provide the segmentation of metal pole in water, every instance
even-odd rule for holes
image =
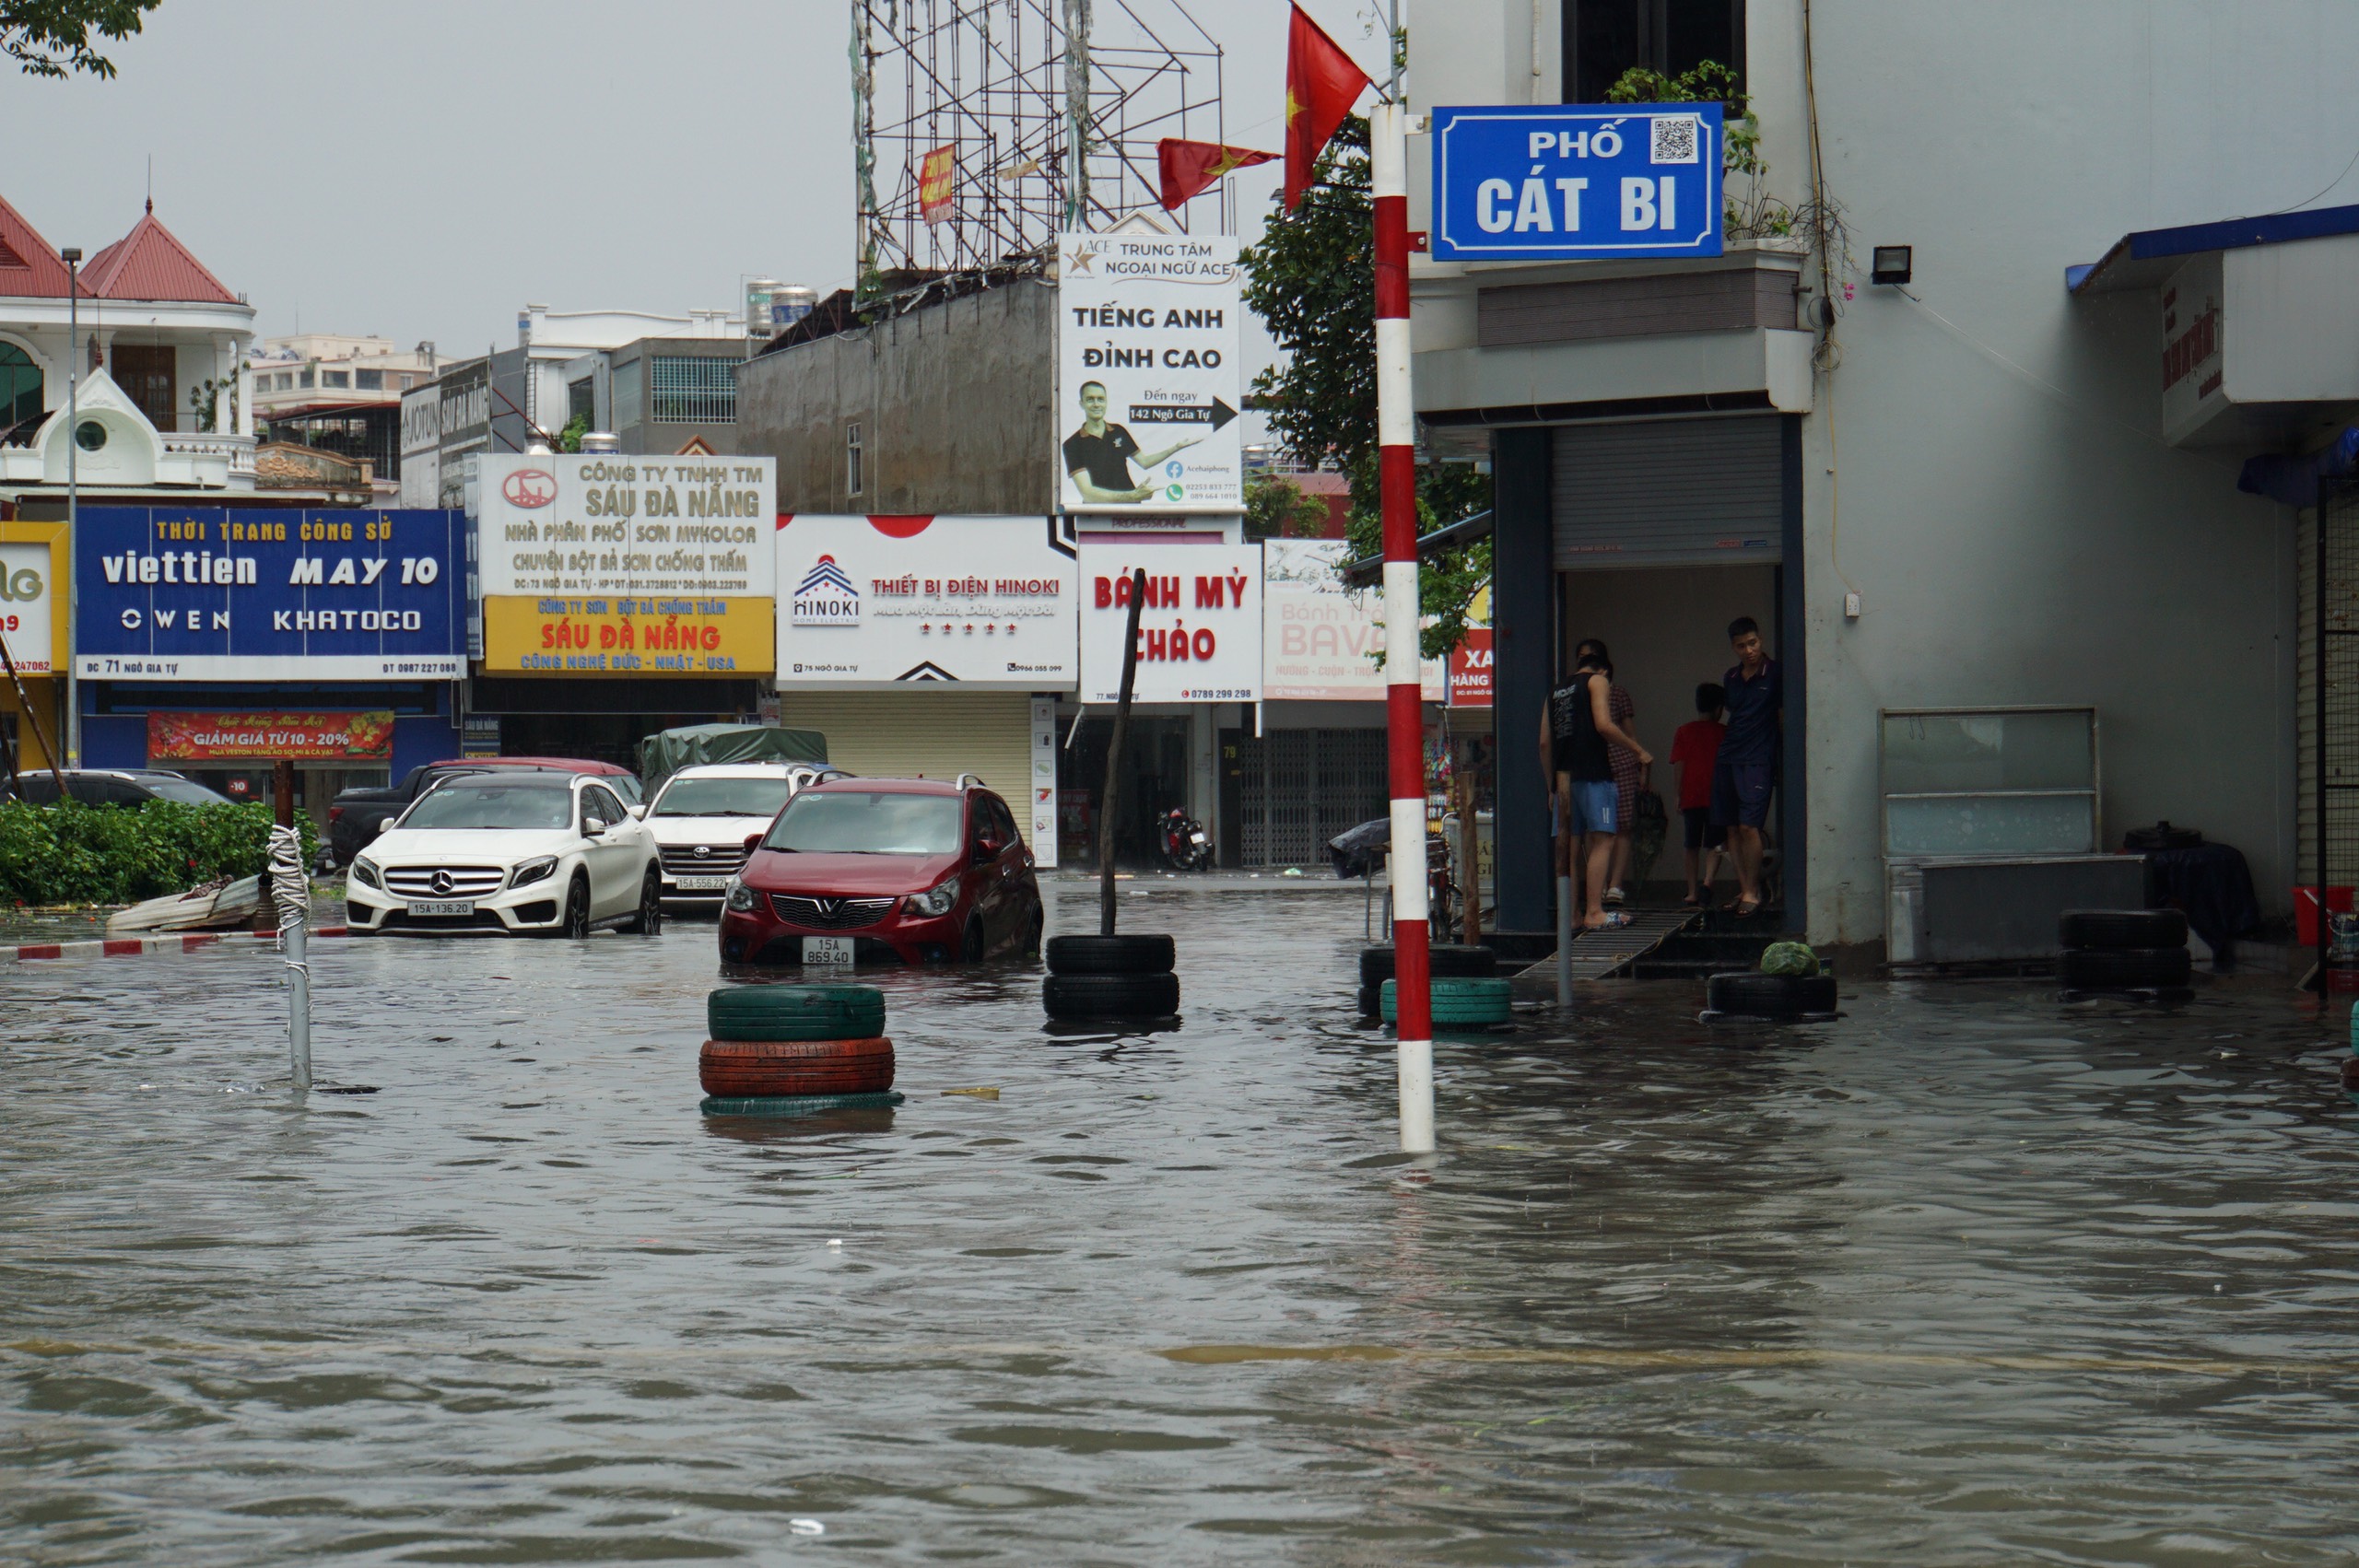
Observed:
[[[312,1083],[307,954],[308,881],[302,863],[299,836],[292,826],[283,824],[272,829],[267,876],[269,889],[277,910],[277,927],[288,972],[290,1080],[295,1089],[307,1091]]]
[[[1391,97],[1370,113],[1371,181],[1374,225],[1375,322],[1388,704],[1391,855],[1398,1040],[1398,1087],[1401,1149],[1411,1153],[1431,1153],[1435,1149],[1429,916],[1420,679],[1420,626],[1406,210],[1408,110],[1400,99],[1397,69]]]

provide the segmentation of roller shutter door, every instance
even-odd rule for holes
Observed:
[[[1773,415],[1561,427],[1554,431],[1552,493],[1554,562],[1556,570],[1777,563],[1781,559],[1783,497],[1780,417]]]
[[[2297,838],[2296,882],[2303,886],[2316,883],[2319,861],[2320,765],[2323,760],[2327,885],[2339,886],[2359,883],[2359,486],[2330,492],[2318,509],[2304,509],[2297,514],[2298,608],[2296,708],[2298,734]],[[2325,624],[2318,621],[2318,529],[2325,528]],[[2318,677],[2321,653],[2326,666],[2323,692]]]
[[[781,723],[788,728],[814,729],[827,736],[829,762],[856,774],[873,777],[917,777],[953,781],[960,773],[973,773],[1007,802],[1029,845],[1031,813],[1027,804],[1031,745],[1029,696],[1024,693],[921,690],[885,693],[814,693],[780,689]]]

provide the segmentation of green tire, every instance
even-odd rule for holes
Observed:
[[[1486,1026],[1510,1022],[1513,989],[1508,977],[1434,977],[1431,981],[1431,1022],[1437,1026]],[[1398,1023],[1398,981],[1387,979],[1381,988],[1382,1018],[1389,1023]]]
[[[853,985],[746,985],[713,990],[708,998],[708,1034],[717,1041],[790,1041],[869,1038],[883,1034],[886,1009],[882,992],[874,988]]]

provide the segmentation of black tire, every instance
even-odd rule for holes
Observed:
[[[1027,958],[1037,958],[1040,955],[1044,928],[1044,911],[1037,907],[1029,920],[1020,954]]]
[[[1477,945],[1445,943],[1430,946],[1431,974],[1437,977],[1489,977],[1497,973],[1497,956],[1492,949]],[[1395,977],[1395,948],[1389,944],[1363,948],[1360,956],[1360,977],[1363,987],[1378,987]]]
[[[740,985],[715,989],[708,996],[708,1031],[712,1039],[723,1041],[788,1041],[867,1038],[883,1036],[886,1012],[884,994],[874,988],[853,985]]]
[[[1159,934],[1063,935],[1047,941],[1046,956],[1050,973],[1060,976],[1110,976],[1169,974],[1175,969],[1176,951],[1172,937]]]
[[[1175,974],[1053,974],[1043,982],[1043,1008],[1050,1018],[1163,1018],[1178,1013],[1180,989]]]
[[[1357,1005],[1359,1015],[1364,1018],[1374,1019],[1380,1018],[1382,1013],[1382,989],[1380,985],[1362,985],[1357,991]]]
[[[2058,955],[2058,977],[2064,989],[2078,990],[2112,990],[2188,987],[2191,979],[2191,954],[2184,946],[2157,948],[2069,949]]]
[[[637,913],[624,929],[633,933],[652,936],[661,934],[663,922],[661,873],[657,869],[651,867],[643,880],[641,899]]]
[[[2060,918],[2060,947],[2066,949],[2099,950],[2183,948],[2187,941],[2189,929],[2185,914],[2173,908],[2109,910],[2094,909],[2064,911]]]
[[[1711,975],[1708,981],[1708,1007],[1713,1011],[1732,1015],[1771,1018],[1790,1018],[1804,1014],[1834,1012],[1837,1002],[1837,981],[1831,974],[1810,976],[1766,975],[1751,972],[1730,972]]]
[[[963,930],[960,955],[960,962],[968,964],[982,963],[988,953],[988,942],[980,918],[971,918]]]
[[[569,886],[566,902],[558,931],[564,937],[574,940],[587,939],[591,933],[591,912],[590,893],[586,873],[577,872]]]

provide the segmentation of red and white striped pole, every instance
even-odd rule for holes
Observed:
[[[1377,106],[1369,115],[1375,261],[1375,318],[1389,733],[1389,780],[1397,1014],[1400,1135],[1402,1150],[1418,1154],[1435,1150],[1428,897],[1420,671],[1420,624],[1410,343],[1406,163],[1408,111],[1399,99],[1397,77],[1392,100]]]

